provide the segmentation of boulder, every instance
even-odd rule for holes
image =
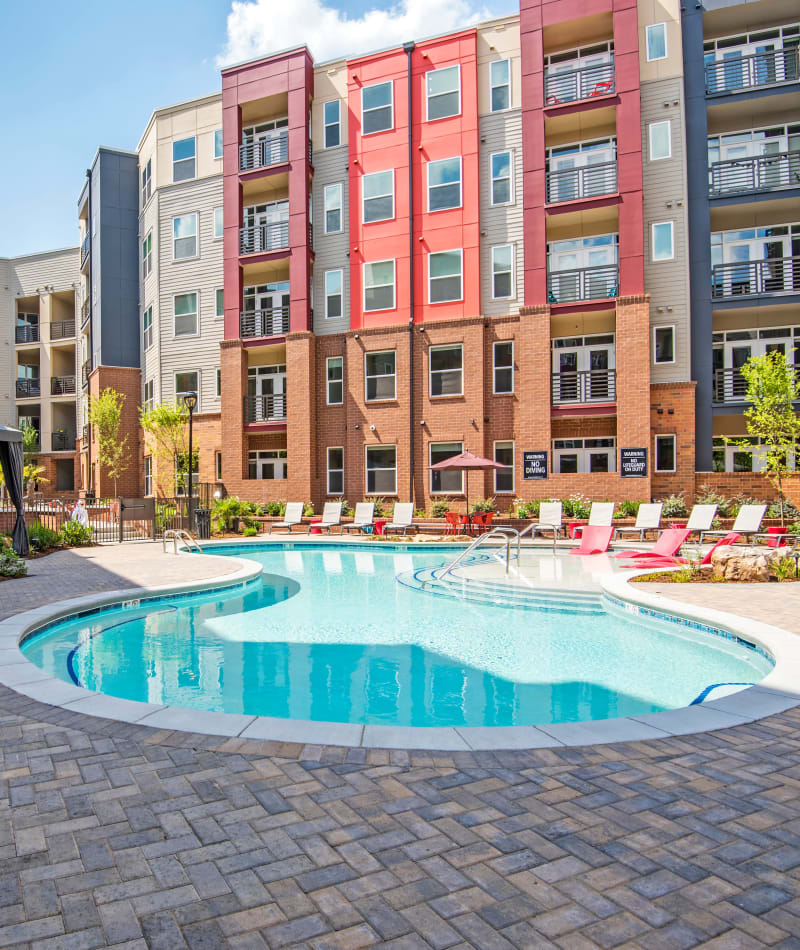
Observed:
[[[720,547],[713,553],[711,562],[713,576],[728,581],[753,582],[768,582],[770,578],[770,568],[773,561],[780,560],[784,553],[777,549],[762,547],[748,547],[735,545]]]

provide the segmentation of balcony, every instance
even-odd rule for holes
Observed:
[[[276,223],[242,227],[240,231],[240,254],[266,253],[289,248],[289,228],[288,221]]]
[[[551,397],[553,405],[576,404],[607,403],[616,401],[616,369],[611,369],[591,370],[553,373],[551,379]]]
[[[51,439],[52,451],[74,451],[76,447],[76,433],[63,431],[53,432]]]
[[[724,60],[706,63],[705,72],[706,94],[710,96],[720,95],[793,82],[797,82],[800,77],[797,46],[788,46],[784,48],[740,56],[735,55],[735,49],[726,49],[725,54],[728,58]]]
[[[617,163],[613,161],[580,167],[546,172],[546,199],[548,203],[559,203],[611,194],[617,192]]]
[[[38,343],[40,339],[40,329],[38,325],[33,325],[28,324],[24,325],[19,325],[15,327],[15,344]]]
[[[713,266],[711,280],[712,299],[726,299],[765,296],[800,292],[800,255],[791,257],[773,258],[752,261],[723,263]]]
[[[75,320],[67,320],[65,321],[59,321],[51,323],[50,328],[50,337],[51,341],[73,338],[75,335]]]
[[[718,197],[755,192],[769,192],[800,187],[800,152],[796,150],[772,154],[715,162],[709,167],[709,197]]]
[[[18,378],[16,381],[15,393],[17,398],[37,398],[41,396],[41,387],[39,378]]]
[[[76,391],[76,379],[74,375],[66,376],[51,377],[51,387],[50,391],[52,396],[75,395]]]
[[[91,238],[90,233],[87,233],[83,240],[81,244],[81,266],[82,268],[87,259],[89,255],[91,243]]]
[[[81,370],[81,375],[82,387],[85,388],[88,384],[88,377],[91,370],[90,360],[88,360],[83,363]]]
[[[547,278],[548,303],[553,304],[612,298],[618,296],[619,275],[617,263],[576,269],[564,270],[552,272],[548,271]]]
[[[240,312],[240,335],[241,339],[252,338],[259,338],[286,335],[289,331],[289,306]]]
[[[288,162],[288,130],[275,136],[263,140],[247,142],[239,147],[239,167],[241,171],[249,171]]]
[[[585,100],[615,92],[614,63],[602,63],[565,71],[560,71],[546,75],[544,83],[545,89],[545,107]]]
[[[91,302],[89,297],[82,302],[81,309],[81,330],[86,325],[91,315]]]
[[[248,396],[244,397],[244,415],[246,423],[286,422],[286,394],[276,394],[274,395]]]

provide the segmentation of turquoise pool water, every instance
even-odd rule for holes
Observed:
[[[263,564],[263,578],[244,590],[161,600],[132,608],[116,608],[60,623],[27,640],[22,649],[28,659],[56,677],[117,697],[189,708],[311,720],[418,726],[530,725],[635,715],[688,705],[712,684],[757,682],[772,668],[769,659],[728,640],[667,622],[643,619],[612,607],[591,616],[471,603],[411,589],[397,582],[397,574],[443,564],[448,551],[400,552],[387,547],[305,547],[297,544],[290,549],[258,547],[215,549],[214,553],[245,557]]]

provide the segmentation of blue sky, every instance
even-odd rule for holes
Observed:
[[[238,5],[239,17],[228,23],[232,0],[137,0],[136,4],[89,0],[68,6],[54,0],[3,3],[0,36],[0,108],[7,137],[0,154],[0,256],[11,256],[78,244],[76,202],[86,170],[99,144],[134,150],[153,109],[220,90],[218,59],[225,51],[252,54],[252,37],[274,50],[302,42],[320,4],[339,7],[340,18],[358,19],[373,9],[391,10],[401,35],[411,23],[417,37],[451,28],[467,19],[510,12],[518,8],[515,0],[402,0],[397,5],[379,0],[290,0],[286,7],[277,0],[250,0]],[[338,31],[343,41],[357,32],[344,23]],[[368,48],[387,46],[382,34]],[[281,10],[279,35],[272,28]],[[336,48],[335,55],[356,51]]]

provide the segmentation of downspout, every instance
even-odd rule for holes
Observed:
[[[88,227],[89,249],[88,289],[90,309],[89,332],[89,354],[90,368],[87,374],[87,405],[89,398],[88,376],[92,368],[91,363],[93,359],[93,322],[94,318],[93,307],[93,292],[92,277],[93,263],[92,230],[92,169],[87,169],[86,174],[88,193]],[[88,427],[87,452],[87,489],[91,493],[93,489],[93,476],[91,456],[91,423]],[[87,421],[89,419],[87,406]]]
[[[415,304],[414,285],[414,241],[413,178],[412,112],[412,54],[415,48],[415,43],[412,41],[402,44],[407,56],[407,89],[408,137],[408,192],[409,208],[408,212],[409,228],[409,322],[408,326],[409,354],[409,501],[414,504],[414,323],[414,308]]]

